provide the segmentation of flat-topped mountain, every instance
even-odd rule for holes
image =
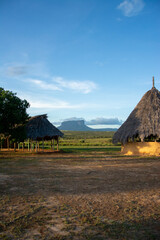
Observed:
[[[75,120],[77,121],[73,120],[75,121],[66,121],[62,122],[60,127],[58,127],[59,130],[63,130],[78,131],[92,131],[92,128],[90,128],[87,126],[85,124],[84,120]]]
[[[85,125],[85,121],[83,120],[72,120],[68,121],[65,121],[60,124],[62,125],[57,128],[60,130],[76,131],[115,131],[118,129],[114,128],[110,128],[96,129],[91,128]]]

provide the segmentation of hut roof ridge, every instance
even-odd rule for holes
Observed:
[[[47,114],[40,114],[42,115],[38,115],[30,117],[29,120],[40,118],[48,118]]]

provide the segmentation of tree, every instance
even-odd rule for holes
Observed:
[[[17,94],[10,91],[6,91],[2,88],[0,88],[0,133],[9,138],[11,136],[12,138],[16,138],[16,135],[19,139],[20,131],[22,131],[24,134],[24,129],[22,130],[22,126],[24,126],[24,125],[29,117],[29,116],[26,111],[29,106],[29,104],[26,100],[22,100],[15,95]],[[20,128],[18,127],[21,126]]]

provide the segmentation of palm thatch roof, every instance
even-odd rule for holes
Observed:
[[[121,142],[123,144],[127,143],[129,140],[133,141],[138,137],[142,142],[146,138],[153,136],[156,138],[160,138],[160,93],[153,85],[152,89],[145,93],[144,95],[140,101],[131,113],[127,119],[117,131],[114,135],[113,138],[113,143]]]
[[[51,139],[58,137],[62,137],[63,135],[63,133],[50,123],[47,118],[47,114],[42,114],[44,115],[40,115],[33,117],[31,117],[28,121],[26,125],[26,128],[27,138],[35,140],[46,139],[48,140]]]

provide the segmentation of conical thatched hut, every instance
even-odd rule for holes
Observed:
[[[29,119],[26,125],[26,131],[28,140],[29,139],[38,141],[40,140],[44,141],[45,140],[54,140],[54,138],[57,142],[57,146],[58,144],[59,137],[62,137],[63,135],[63,133],[50,123],[47,118],[47,114],[42,114],[44,115],[40,115],[32,117]]]
[[[153,80],[153,85],[152,89],[145,93],[145,94],[126,120],[113,136],[113,143],[122,142],[122,152],[128,155],[137,154],[156,155],[160,155],[160,142],[159,144],[160,138],[160,93],[154,86],[154,77]]]

